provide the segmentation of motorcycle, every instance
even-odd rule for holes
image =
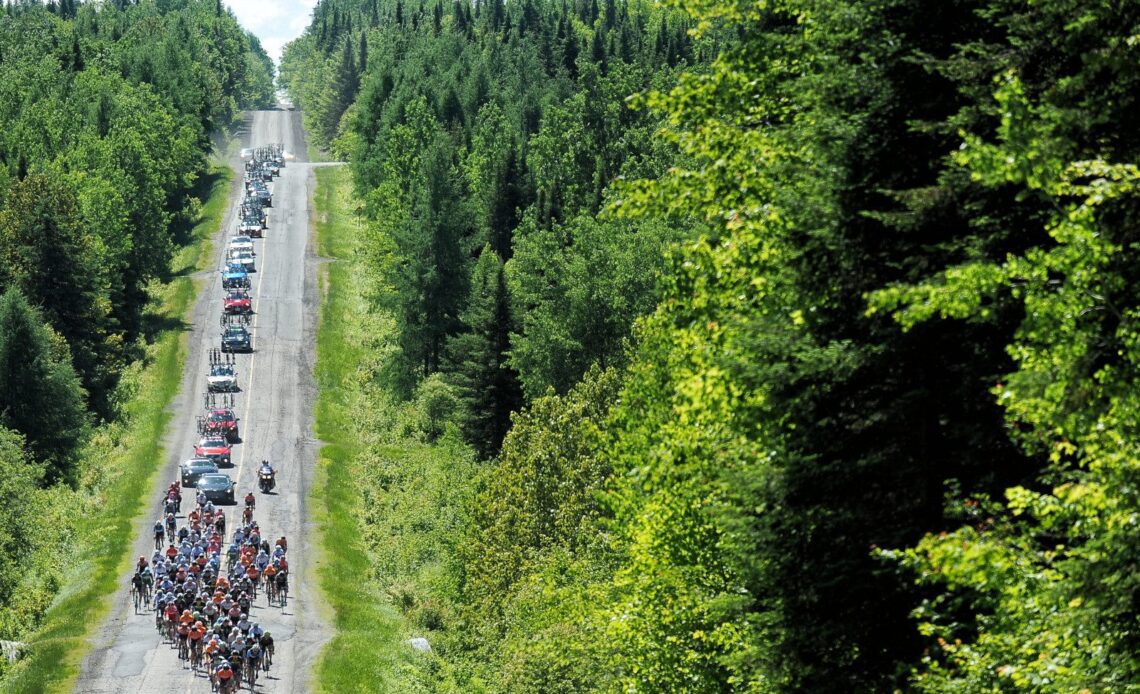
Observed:
[[[259,488],[262,493],[267,493],[275,487],[275,475],[272,473],[263,471],[259,473]]]

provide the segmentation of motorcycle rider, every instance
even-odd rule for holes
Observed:
[[[262,460],[259,470],[259,477],[263,477],[268,476],[269,482],[269,488],[272,489],[275,485],[275,471],[271,464],[266,460]]]

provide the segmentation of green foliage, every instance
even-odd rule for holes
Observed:
[[[367,395],[394,437],[416,437],[425,402],[401,406],[398,400],[451,382],[463,404],[460,426],[485,459],[495,452],[469,418],[498,416],[487,374],[501,375],[502,355],[517,370],[526,398],[498,457],[444,491],[439,480],[463,454],[441,425],[436,448],[378,448],[368,464],[382,473],[384,508],[415,521],[362,515],[387,592],[409,621],[431,630],[441,656],[410,666],[408,690],[782,692],[1127,691],[1137,681],[1135,439],[1136,198],[1136,15],[1126,4],[966,2],[674,2],[663,8],[619,2],[457,4],[452,8],[368,0],[324,0],[306,34],[288,48],[282,78],[326,141],[347,155],[368,222],[362,243],[361,299],[385,330],[365,351]],[[362,72],[354,105],[344,107],[343,90],[352,62]],[[501,260],[510,293],[504,312],[491,281]]]
[[[510,364],[519,372],[525,393],[532,401],[550,388],[566,393],[594,363],[605,369],[622,362],[624,343],[636,318],[652,311],[658,297],[658,279],[666,264],[662,248],[686,235],[676,226],[653,221],[630,222],[618,220],[599,221],[584,215],[543,228],[530,216],[518,228],[514,255],[507,268],[513,303],[524,308],[520,329],[512,336]]]
[[[441,603],[428,583],[440,574],[439,565],[456,550],[452,543],[461,508],[456,497],[465,489],[459,482],[473,477],[472,457],[445,434],[441,446],[427,446],[420,439],[423,420],[435,417],[438,429],[429,433],[445,433],[448,411],[456,405],[452,389],[436,375],[420,383],[421,401],[405,407],[376,385],[382,361],[375,355],[393,340],[396,322],[367,300],[372,269],[367,254],[357,252],[367,241],[364,225],[349,212],[351,181],[345,169],[328,168],[317,171],[318,242],[322,254],[339,260],[329,266],[321,313],[316,374],[322,392],[317,404],[317,434],[329,444],[322,448],[320,477],[312,496],[322,530],[322,548],[330,559],[320,573],[321,586],[333,608],[337,633],[317,663],[315,684],[324,691],[431,691],[420,678],[437,661],[432,657],[420,658],[402,642],[412,636],[428,636],[434,644]]]
[[[9,509],[36,519],[36,532],[28,535],[20,524],[4,520],[6,536],[24,543],[23,549],[0,548],[0,637],[38,642],[36,651],[2,674],[4,691],[43,691],[67,677],[102,600],[117,584],[133,518],[159,454],[165,407],[178,383],[179,331],[163,329],[163,317],[180,317],[193,293],[192,281],[177,275],[196,273],[202,202],[219,176],[206,168],[212,135],[236,122],[239,105],[272,91],[272,69],[260,48],[213,0],[131,3],[81,3],[65,2],[6,5],[0,25],[0,359],[0,421],[25,443],[27,475],[15,469],[9,438],[4,437],[5,484],[23,487],[23,494],[9,491]],[[210,205],[211,233],[220,221],[219,201]],[[261,74],[247,73],[250,58],[260,60]],[[75,565],[60,564],[59,556],[76,557]],[[144,371],[141,363],[155,360],[154,371]]]
[[[162,330],[146,348],[145,358],[130,364],[115,391],[118,419],[95,428],[79,455],[76,488],[62,485],[24,492],[39,503],[33,508],[36,531],[29,554],[18,567],[21,582],[12,599],[0,608],[0,638],[34,643],[32,651],[2,673],[0,684],[6,692],[66,691],[73,688],[80,661],[92,646],[93,630],[99,625],[110,596],[122,587],[121,579],[132,559],[128,554],[137,536],[132,522],[152,500],[156,460],[164,459],[161,444],[170,417],[168,406],[179,389],[186,349],[185,334],[177,317],[186,317],[197,291],[192,276],[213,262],[208,240],[220,229],[231,180],[228,169],[210,172],[214,187],[203,190],[210,195],[190,237],[195,241],[181,250],[173,261],[171,283],[151,286],[156,318],[177,327]],[[61,555],[72,558],[72,562],[60,562]]]
[[[510,426],[511,414],[520,406],[522,398],[517,375],[507,362],[510,345],[510,331],[513,325],[508,291],[502,261],[488,244],[482,250],[472,274],[471,287],[467,305],[460,317],[468,331],[451,338],[448,343],[449,374],[459,390],[464,407],[463,426],[465,436],[485,458],[496,454]]]
[[[193,221],[187,215],[197,179],[204,173],[211,129],[233,123],[238,101],[246,101],[238,85],[272,95],[271,70],[262,77],[244,76],[247,55],[267,63],[263,50],[242,32],[230,14],[215,17],[213,3],[202,1],[159,7],[149,3],[124,10],[83,4],[71,22],[34,5],[14,9],[0,31],[0,125],[1,213],[6,258],[0,280],[18,285],[68,343],[94,413],[104,420],[115,416],[109,399],[123,366],[138,356],[148,283],[166,274],[172,254]]]
[[[603,523],[608,514],[598,501],[612,468],[603,453],[606,418],[621,383],[616,372],[594,370],[569,395],[546,395],[517,417],[497,463],[487,469],[471,505],[471,522],[456,565],[462,568],[461,602],[469,613],[460,624],[471,630],[450,636],[475,652],[475,661],[485,663],[479,670],[495,691],[525,692],[537,689],[563,692],[608,689],[614,685],[613,657],[616,647],[606,638],[604,616],[593,609],[610,590],[600,582],[614,566],[614,551]]]
[[[82,390],[65,343],[45,325],[39,313],[33,309],[18,288],[10,287],[0,298],[0,424],[23,435],[35,463],[45,467],[50,481],[73,478],[78,447],[88,431]]]
[[[0,603],[10,605],[15,592],[23,581],[22,568],[39,549],[46,534],[39,531],[40,515],[46,497],[37,490],[43,475],[42,467],[27,456],[24,438],[11,429],[0,428],[0,490],[7,501],[0,513]],[[0,304],[0,309],[8,313],[11,300],[6,294]],[[9,634],[14,633],[9,625],[0,625],[0,633]]]
[[[1018,440],[1029,452],[1048,456],[1053,466],[1047,492],[1013,486],[1005,491],[1007,504],[989,507],[985,518],[948,535],[930,536],[904,555],[904,564],[943,591],[916,610],[925,634],[937,638],[939,649],[923,663],[917,681],[922,691],[941,692],[984,686],[996,691],[1121,690],[1136,680],[1133,641],[1120,627],[1131,620],[1133,542],[1128,528],[1136,503],[1121,485],[1132,467],[1131,417],[1137,406],[1132,394],[1134,340],[1128,323],[1136,302],[1119,267],[1124,249],[1117,220],[1134,215],[1140,171],[1133,164],[1112,164],[1100,158],[1071,161],[1068,142],[1060,137],[1062,114],[1046,99],[1034,104],[1021,80],[1013,73],[1001,77],[995,97],[1003,115],[993,143],[971,134],[954,160],[984,187],[1017,185],[1029,196],[1045,198],[1054,210],[1044,225],[1052,242],[985,266],[986,279],[952,266],[923,286],[892,288],[876,295],[876,308],[892,308],[905,326],[941,315],[979,316],[985,309],[980,301],[963,303],[958,297],[968,293],[983,297],[1005,292],[1024,305],[1024,316],[1008,349],[1017,369],[994,389]],[[973,635],[959,625],[961,611],[974,616],[978,625]]]

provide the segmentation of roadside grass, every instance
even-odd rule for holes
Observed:
[[[73,690],[82,658],[91,650],[94,632],[111,608],[110,599],[131,565],[130,549],[136,537],[137,520],[151,500],[150,494],[165,457],[162,441],[172,413],[167,410],[179,389],[188,348],[188,334],[185,321],[203,281],[195,281],[192,274],[207,269],[212,259],[212,237],[222,224],[234,172],[226,165],[215,163],[207,180],[209,187],[197,222],[192,228],[189,243],[181,248],[172,263],[170,280],[150,287],[154,308],[150,322],[157,327],[144,348],[145,358],[125,373],[120,391],[124,400],[121,420],[98,430],[87,450],[88,471],[81,483],[90,507],[76,508],[70,546],[66,548],[73,562],[39,629],[30,637],[31,651],[8,671],[0,687],[5,692],[60,692]]]
[[[321,533],[318,575],[321,589],[333,612],[334,635],[322,652],[314,671],[315,690],[330,692],[392,691],[395,671],[407,655],[401,637],[403,629],[401,614],[378,593],[364,540],[366,530],[359,522],[363,504],[359,459],[362,445],[356,424],[359,414],[353,393],[359,365],[368,359],[364,349],[352,339],[352,325],[359,320],[352,291],[355,241],[361,230],[351,211],[351,177],[346,167],[330,167],[316,170],[317,249],[320,255],[337,261],[324,264],[321,278],[322,298],[317,343],[316,379],[319,389],[316,411],[316,434],[323,441],[310,505]]]

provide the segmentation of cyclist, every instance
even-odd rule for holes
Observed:
[[[274,641],[270,632],[266,631],[261,636],[259,641],[263,654],[263,666],[266,671],[269,669],[274,651]]]
[[[245,651],[245,658],[247,670],[250,674],[249,679],[252,684],[256,676],[256,672],[261,665],[262,654],[262,650],[257,640],[251,638],[247,640],[247,647]]]
[[[266,551],[263,549],[258,552],[253,563],[263,574],[267,566],[271,563],[271,559]]]
[[[245,502],[245,506],[251,509],[255,508],[255,496],[251,490],[246,496],[244,500]]]
[[[164,623],[168,636],[173,637],[174,625],[178,618],[178,607],[172,593],[167,593],[167,597],[164,612]]]
[[[195,665],[201,653],[202,640],[206,633],[205,625],[200,621],[196,621],[194,625],[190,628],[189,635],[190,642],[191,658]]]
[[[214,669],[214,676],[217,682],[219,691],[226,693],[230,692],[230,684],[234,677],[234,673],[230,665],[229,661],[223,658]]]
[[[160,518],[156,520],[153,528],[154,544],[156,550],[162,548],[164,544],[165,530],[163,519]]]
[[[275,577],[276,585],[276,591],[279,596],[287,594],[288,571],[283,569],[283,568],[277,572]]]
[[[139,605],[142,600],[145,593],[145,580],[141,572],[137,571],[132,576],[131,581],[132,591],[134,598],[134,605],[137,613]]]
[[[168,489],[168,497],[173,498],[176,505],[176,511],[180,513],[182,498],[180,480],[175,480]]]

